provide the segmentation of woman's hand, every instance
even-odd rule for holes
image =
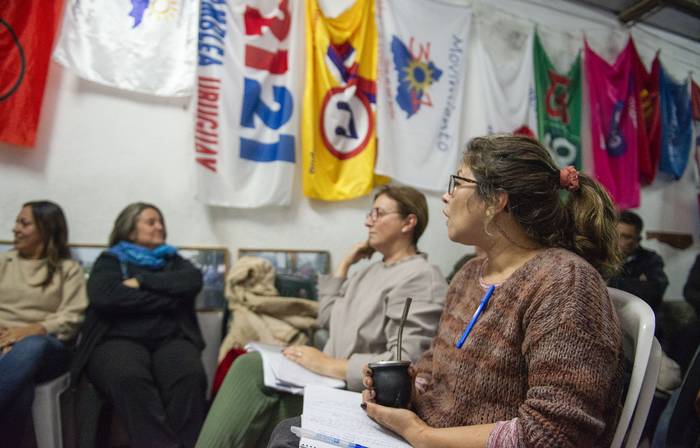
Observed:
[[[124,286],[132,288],[137,289],[141,286],[139,282],[136,278],[132,277],[127,279],[122,282]]]
[[[335,273],[335,277],[342,278],[346,278],[350,267],[362,259],[369,258],[374,253],[374,249],[368,244],[368,241],[364,241],[355,245],[348,255],[343,259]]]
[[[365,401],[362,406],[366,411],[367,415],[382,426],[387,428],[400,435],[409,442],[414,443],[420,439],[422,433],[431,428],[413,412],[407,409],[387,407],[377,404],[372,401]],[[366,396],[363,391],[363,398]]]
[[[363,374],[362,381],[363,385],[365,388],[362,393],[363,403],[372,402],[370,403],[375,403],[375,391],[373,387],[373,383],[372,370],[367,366],[369,365],[364,365],[362,373]]]
[[[333,358],[326,355],[318,349],[308,346],[290,346],[285,348],[282,352],[285,357],[316,373],[323,375],[341,379],[345,379],[347,367],[347,360]]]
[[[4,354],[9,351],[14,344],[29,336],[38,335],[43,335],[47,334],[45,328],[40,324],[36,323],[17,327],[7,328],[0,330],[0,348]]]
[[[372,371],[367,364],[363,368],[363,374],[362,383],[365,388],[362,393],[363,395],[363,401],[374,403],[375,401],[375,392],[373,385]],[[427,382],[425,378],[417,376],[417,372],[413,365],[408,367],[408,372],[412,380],[411,403],[415,397],[425,392]]]

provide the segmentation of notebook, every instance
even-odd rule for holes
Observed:
[[[345,381],[338,379],[325,376],[315,373],[288,359],[282,353],[282,347],[263,343],[253,342],[246,345],[245,349],[249,351],[258,351],[261,355],[263,366],[264,382],[265,386],[278,390],[299,395],[304,395],[304,388],[309,385],[323,385],[330,388],[345,388]]]
[[[302,421],[302,427],[315,432],[365,446],[369,448],[410,448],[409,444],[396,434],[382,427],[368,417],[361,407],[362,397],[360,393],[314,385],[310,385],[305,388]],[[306,438],[302,438],[299,446],[303,448],[337,448],[337,446]]]

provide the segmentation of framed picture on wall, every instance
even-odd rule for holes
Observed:
[[[238,250],[238,257],[247,256],[256,256],[270,261],[275,268],[277,274],[284,274],[295,275],[311,279],[315,279],[318,274],[328,274],[330,271],[330,254],[328,251],[316,250],[293,250],[271,249],[242,249]]]
[[[215,309],[219,310],[225,308],[224,287],[225,278],[229,263],[229,256],[228,249],[224,247],[184,246],[178,248],[179,254],[190,261],[203,272],[203,287],[195,302],[195,309],[200,310]],[[72,256],[83,268],[87,279],[96,260],[102,252],[106,249],[106,245],[94,244],[69,244]],[[0,253],[13,249],[12,241],[0,240]]]
[[[87,279],[95,262],[101,253],[106,249],[106,245],[94,244],[72,244],[69,245],[73,259],[79,263],[84,270],[86,279]]]
[[[224,288],[226,275],[229,265],[229,253],[227,248],[220,246],[208,247],[204,246],[200,247],[194,246],[184,246],[178,247],[180,255],[190,261],[203,272],[203,288],[196,300],[195,304],[196,310],[224,309],[226,302],[224,295]]]

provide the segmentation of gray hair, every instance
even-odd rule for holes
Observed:
[[[121,241],[132,241],[132,235],[136,227],[138,216],[146,209],[153,209],[159,214],[163,227],[163,237],[167,237],[165,222],[162,213],[159,208],[152,204],[143,202],[136,202],[129,205],[122,210],[115,221],[112,231],[111,231],[108,243],[110,247],[115,245]]]

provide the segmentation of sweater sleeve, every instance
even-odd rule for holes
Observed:
[[[125,315],[146,312],[154,313],[173,310],[178,306],[178,298],[169,296],[144,289],[127,287],[123,283],[120,262],[116,257],[108,254],[102,254],[95,263],[89,278],[87,287],[90,300],[90,306],[102,314],[116,314]]]
[[[523,348],[527,366],[528,389],[525,400],[518,410],[518,421],[527,447],[586,447],[598,445],[607,425],[615,421],[621,386],[621,335],[615,312],[602,282],[589,272],[581,272],[573,269],[566,274],[562,271],[561,275],[565,280],[550,282],[555,286],[542,289],[536,309],[525,321],[525,340]]]
[[[341,278],[330,275],[320,275],[318,278],[319,308],[316,324],[320,328],[328,328],[333,307],[336,301],[344,296],[347,281]]]
[[[161,271],[141,273],[136,276],[139,282],[141,289],[169,296],[192,298],[196,296],[202,288],[202,273],[192,263],[178,255],[172,259],[170,269]]]
[[[525,448],[525,444],[519,427],[517,422],[517,418],[506,421],[502,421],[496,422],[494,429],[491,432],[489,436],[486,448]]]
[[[407,297],[413,297],[412,304],[404,326],[402,345],[402,359],[416,361],[429,347],[432,339],[435,334],[442,310],[447,287],[444,278],[431,266],[414,275],[399,287],[392,290],[384,300],[387,302],[386,323],[384,330],[387,343],[385,352],[376,354],[370,353],[355,353],[350,356],[346,375],[346,381],[350,390],[362,390],[362,369],[364,365],[370,362],[395,359],[398,331],[403,312],[404,304]]]
[[[465,283],[469,277],[468,275],[470,266],[463,264],[458,272],[454,274],[447,290],[443,310],[449,310],[456,299],[457,295],[465,288]],[[433,355],[435,340],[433,337],[430,349],[424,352],[415,364],[416,374],[417,378],[424,378],[421,381],[426,389],[432,388]],[[446,316],[444,312],[440,318],[438,328],[443,327]]]
[[[54,275],[61,275],[61,301],[59,306],[55,313],[48,314],[42,323],[40,322],[49,334],[55,335],[59,340],[69,340],[75,336],[84,318],[84,312],[87,305],[87,297],[84,273],[81,267],[76,263],[72,261],[67,261],[62,264],[61,270]]]

